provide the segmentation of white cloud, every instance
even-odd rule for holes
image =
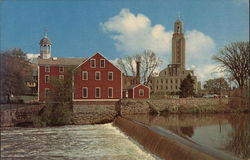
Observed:
[[[35,63],[37,62],[37,59],[40,54],[28,53],[26,53],[26,55],[30,62]]]
[[[221,77],[225,77],[226,75],[222,72],[221,71],[218,67],[217,65],[213,64],[206,64],[204,65],[196,66],[192,66],[194,67],[190,69],[193,69],[195,71],[195,75],[197,75],[198,80],[203,82],[209,79],[217,78]]]
[[[111,18],[107,21],[100,24],[105,33],[112,33],[111,38],[114,40],[116,49],[120,52],[124,54],[128,55],[136,53],[140,53],[147,49],[154,51],[165,62],[162,66],[164,69],[168,63],[171,63],[171,59],[172,37],[173,31],[166,31],[165,27],[160,24],[152,25],[150,19],[146,16],[142,14],[135,14],[131,13],[129,9],[122,9],[119,14]],[[212,56],[215,54],[215,50],[216,46],[213,39],[209,36],[197,30],[191,30],[185,32],[186,46],[186,68],[189,68],[195,70],[195,72],[202,81],[208,78],[210,73],[213,71],[211,61]]]
[[[172,34],[171,32],[166,32],[164,26],[159,24],[152,26],[150,19],[142,14],[135,15],[131,13],[129,9],[122,9],[118,15],[111,18],[106,22],[100,24],[105,32],[111,32],[115,34],[111,36],[114,41],[115,39],[115,45],[118,51],[120,51],[125,54],[129,54],[140,53],[146,49],[151,50],[158,54],[162,54],[166,53],[170,51],[170,46]]]

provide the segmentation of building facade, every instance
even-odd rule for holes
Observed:
[[[50,82],[53,78],[57,78],[61,80],[63,80],[65,75],[66,70],[72,67],[75,67],[85,60],[84,58],[63,58],[51,57],[51,43],[46,34],[45,36],[40,42],[40,55],[38,58],[38,101],[43,103],[46,99],[46,95],[47,97],[49,92],[53,87]]]
[[[151,92],[155,93],[160,92],[166,94],[170,94],[179,92],[180,90],[181,81],[188,75],[190,74],[192,77],[194,81],[194,90],[196,94],[198,91],[198,85],[197,78],[194,74],[193,70],[186,70],[185,67],[185,40],[183,30],[183,25],[182,23],[179,19],[175,22],[174,27],[174,31],[172,39],[172,64],[169,64],[166,68],[161,71],[160,72],[158,76],[154,76],[150,78],[150,82],[149,85],[151,89]]]
[[[118,101],[123,98],[122,97],[122,72],[108,60],[102,55],[100,53],[96,53],[91,57],[86,60],[77,67],[74,70],[73,77],[74,75],[73,82],[73,102],[96,101]]]
[[[72,98],[74,104],[86,104],[100,102],[106,102],[111,103],[116,102],[123,98],[123,96],[127,94],[129,88],[134,85],[138,85],[140,82],[140,62],[137,62],[137,76],[126,76],[114,65],[106,58],[100,53],[96,53],[92,56],[88,58],[60,58],[51,56],[51,43],[46,34],[40,41],[40,55],[38,59],[38,98],[39,102],[45,102],[49,93],[53,88],[52,79],[56,79],[63,80],[70,74],[66,74],[67,69],[68,70],[72,71],[70,75],[72,79],[72,85],[73,89]],[[132,88],[134,91],[132,98],[144,98],[149,97],[150,91],[143,84],[137,92],[138,86],[136,88]]]

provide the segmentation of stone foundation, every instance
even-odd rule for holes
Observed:
[[[117,114],[116,109],[116,105],[104,105],[98,104],[100,105],[91,104],[87,104],[89,105],[74,105],[73,110],[73,123],[76,124],[95,124],[111,122],[113,121]]]

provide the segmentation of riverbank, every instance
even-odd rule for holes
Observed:
[[[151,99],[147,100],[133,99],[124,99],[121,101],[120,108],[120,113],[123,117],[124,115],[137,114],[147,114],[151,113],[155,114],[176,113],[229,113],[246,112],[250,111],[248,107],[234,107],[229,105],[228,102],[229,100],[226,98],[219,99],[197,98],[183,98],[179,99],[165,99],[157,100]]]
[[[101,124],[111,122],[119,115],[122,116],[138,114],[158,114],[162,115],[171,113],[176,114],[181,114],[186,113],[190,114],[207,113],[235,113],[248,112],[250,108],[244,107],[236,107],[228,105],[228,99],[217,99],[195,98],[184,98],[180,99],[123,99],[118,102],[110,104],[109,103],[103,104],[96,104],[74,105],[72,111],[72,124]],[[39,116],[40,111],[46,104],[38,104],[34,105],[28,105],[22,108],[14,108],[6,110],[1,110],[1,126],[15,126],[19,124],[32,123],[32,117]]]

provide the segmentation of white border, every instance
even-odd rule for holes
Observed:
[[[82,98],[89,98],[88,97],[88,87],[82,87]],[[86,91],[87,95],[86,97],[83,96],[83,89],[87,89],[87,93]]]
[[[112,71],[108,71],[108,79],[109,81],[113,81],[114,77],[113,79],[113,75],[114,75]],[[109,73],[112,73],[112,79],[109,79]]]
[[[45,73],[50,73],[50,65],[45,65],[44,71]],[[46,67],[49,67],[49,71],[47,72],[46,71]]]
[[[90,60],[90,68],[96,68],[96,59],[92,58]],[[94,60],[94,65],[93,67],[91,61]]]
[[[105,68],[106,64],[105,66],[105,59],[101,58],[99,62],[100,69],[101,68]],[[104,67],[101,67],[101,63],[102,59],[104,62]]]
[[[88,80],[88,71],[84,71],[86,70],[82,71],[82,80]],[[87,73],[87,79],[84,79],[84,78],[83,74],[86,73]]]
[[[95,93],[94,91],[95,97],[95,98],[100,99],[102,97],[101,92],[101,87],[96,87],[95,88]],[[99,97],[96,97],[96,89],[99,88],[100,93],[99,91]]]
[[[101,72],[99,71],[95,71],[95,79],[96,81],[100,81],[101,79]],[[96,79],[97,75],[96,77],[96,73],[99,73],[99,79]]]
[[[114,91],[113,87],[108,87],[108,98],[112,98],[113,98],[113,97],[114,93],[113,95]],[[112,96],[110,97],[109,96],[109,89],[112,89]]]

